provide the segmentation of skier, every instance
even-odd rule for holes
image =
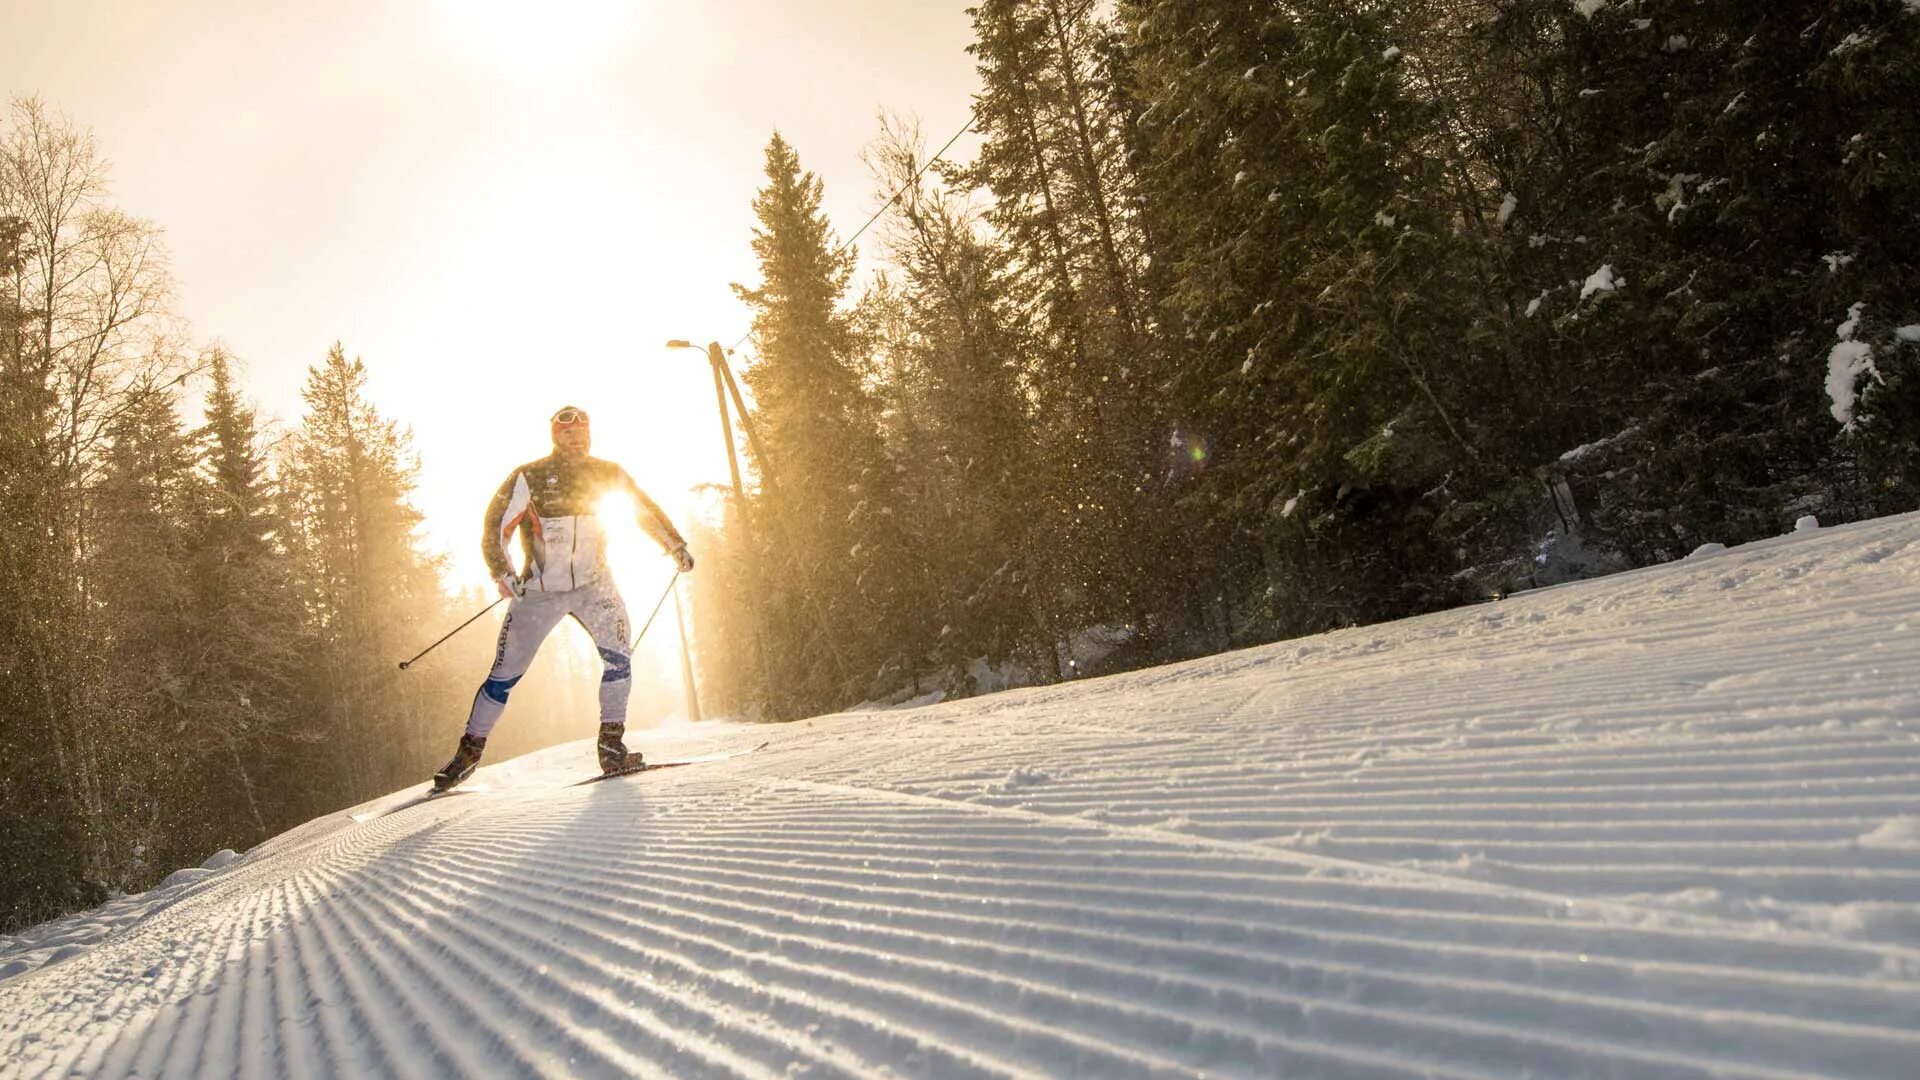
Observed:
[[[663,513],[618,464],[589,456],[590,428],[586,411],[567,405],[549,420],[554,453],[515,469],[495,494],[487,509],[482,553],[501,593],[509,602],[489,675],[477,691],[455,756],[434,776],[435,791],[444,791],[466,780],[478,766],[489,732],[504,710],[511,689],[525,673],[543,640],[569,614],[588,631],[605,664],[600,689],[599,761],[605,773],[640,766],[643,755],[624,748],[624,717],[631,684],[628,615],[606,563],[605,534],[596,514],[597,503],[607,492],[622,491],[634,498],[641,527],[673,557],[681,574],[695,566],[684,540]],[[525,573],[515,574],[507,548],[517,530],[525,555]]]

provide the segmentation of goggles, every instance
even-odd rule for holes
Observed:
[[[590,424],[588,414],[583,410],[573,407],[568,407],[562,409],[550,418],[550,423],[556,428]]]

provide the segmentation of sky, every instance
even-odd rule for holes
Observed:
[[[305,372],[337,340],[367,363],[376,406],[414,432],[429,544],[451,552],[457,573],[484,585],[477,543],[485,500],[513,466],[548,451],[546,417],[566,403],[593,414],[596,454],[621,461],[676,519],[696,510],[690,488],[727,477],[710,375],[699,353],[665,350],[669,337],[734,344],[750,319],[728,285],[754,281],[751,208],[769,135],[778,128],[825,183],[827,211],[843,239],[860,226],[882,198],[860,158],[883,108],[919,116],[934,146],[966,122],[976,86],[965,0],[636,0],[297,0],[0,0],[0,90],[38,96],[93,133],[111,165],[112,203],[165,229],[179,308],[200,343],[220,342],[242,362],[244,384],[266,416],[297,424]],[[648,554],[644,575],[664,578],[669,564]]]

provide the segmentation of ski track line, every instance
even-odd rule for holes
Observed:
[[[737,847],[736,845],[735,847]]]
[[[1188,1046],[1204,1040],[1206,1060],[1216,1068],[1243,1069],[1274,1065],[1274,1051],[1262,1045],[1286,1045],[1294,1053],[1301,1044],[1273,1037],[1271,1024],[1281,1017],[1301,1018],[1314,1009],[1322,1026],[1330,1015],[1345,1013],[1352,1023],[1319,1041],[1324,1045],[1352,1045],[1365,1040],[1379,1041],[1396,1026],[1414,1029],[1405,1033],[1407,1040],[1454,1050],[1454,1060],[1471,1055],[1476,1038],[1526,1045],[1536,1054],[1543,1050],[1567,1051],[1579,1047],[1536,1034],[1461,1020],[1445,1023],[1379,1008],[1354,1008],[1332,1000],[1273,994],[1232,996],[1215,987],[1180,986],[1177,979],[1156,978],[1145,988],[1164,1002],[1171,990],[1203,993],[1215,1015],[1205,1028],[1183,1009],[1170,1009],[1172,1016],[1141,1012],[1129,1003],[1103,999],[1090,982],[1066,999],[1046,986],[955,967],[951,958],[964,947],[950,946],[944,963],[919,962],[898,952],[880,952],[782,933],[748,923],[715,919],[711,901],[703,914],[652,905],[644,910],[654,931],[682,920],[760,937],[762,944],[789,953],[801,948],[823,954],[817,962],[825,967],[796,968],[817,984],[824,972],[842,974],[856,968],[871,977],[917,975],[908,993],[926,997],[929,985],[955,983],[949,1002],[1012,997],[1029,1017],[1043,1007],[1052,1026],[1091,1027],[1075,1065],[1085,1066],[1092,1050],[1125,1032],[1137,1053],[1162,1045]],[[1642,1066],[1699,1064],[1607,1046],[1609,1056],[1637,1058]],[[1246,1029],[1219,1019],[1218,1013],[1254,1013],[1263,1026]],[[1127,972],[1108,969],[1106,988],[1131,989]],[[875,931],[861,923],[846,927],[871,940]],[[766,909],[737,909],[759,918],[778,918]],[[1117,1062],[1100,1065],[1103,1073],[1118,1074]],[[1287,1062],[1289,1069],[1303,1065],[1298,1060]]]
[[[1484,895],[1508,896],[1617,915],[1627,922],[1641,922],[1651,918],[1690,921],[1713,929],[1752,931],[1733,922],[1626,904],[1616,900],[1573,895],[1442,874],[1416,867],[1354,861],[1240,840],[1216,838],[1140,825],[1119,824],[1082,817],[1064,817],[1016,807],[957,801],[903,791],[888,791],[812,780],[790,779],[785,783],[802,786],[865,792],[873,796],[924,802],[976,811],[1033,817],[1175,845],[1216,847],[1246,855],[1258,854],[1276,860],[1298,860],[1299,864],[1337,872],[1373,874]],[[1809,936],[1791,938],[1843,948],[1852,947],[1854,943]],[[1911,950],[1913,960],[1920,961],[1920,950]]]
[[[859,950],[848,952],[843,948],[838,955],[834,970],[844,971],[854,957],[869,954]],[[1448,1033],[1437,1031],[1422,1032],[1419,1041],[1428,1044],[1449,1039]],[[891,973],[903,962],[898,956],[887,955],[882,970]],[[646,923],[658,932],[662,919],[662,913],[655,909]],[[1038,989],[1028,991],[1029,996],[1022,999],[1024,1009],[1030,1011],[1036,999],[1032,995],[1042,993]],[[1322,1002],[1319,1006],[1323,1011],[1331,1007],[1335,1012],[1340,1007],[1336,1004]],[[1345,1033],[1347,1040],[1351,1041],[1358,1036],[1358,1028]],[[698,916],[688,916],[700,920],[702,926],[713,924],[710,917],[702,919]],[[1126,1028],[1130,1031],[1142,1022],[1136,1019],[1128,1022]],[[751,933],[753,928],[742,925],[736,928],[738,932]],[[591,899],[600,895],[598,891],[588,890],[586,899]],[[1458,1040],[1459,1025],[1455,1024],[1451,1038]],[[1514,1038],[1513,1033],[1501,1032],[1499,1038]],[[978,996],[980,988],[965,996],[972,999]],[[544,906],[551,909],[553,902],[549,895]],[[1376,1023],[1380,1018],[1377,1014],[1366,1018]],[[1671,1067],[1676,1063],[1662,1060],[1660,1064]],[[817,980],[821,975],[815,971],[810,977]],[[985,979],[992,977],[983,975],[975,977]],[[1111,1071],[1112,1062],[1109,1067],[1102,1072]],[[1416,1023],[1428,1023],[1431,1021],[1416,1021]],[[1539,1040],[1550,1043],[1552,1040]]]
[[[1370,970],[1359,959],[1382,966],[1387,977],[1402,973],[1444,984],[1450,971],[1464,979],[1494,983],[1536,980],[1544,968],[1601,996],[1657,997],[1684,983],[1696,992],[1731,986],[1735,976],[1750,977],[1753,971],[1661,960],[1624,960],[1616,956],[1528,950],[1515,946],[1465,945],[1350,931],[1307,930],[1291,924],[1252,926],[1245,922],[1200,916],[1190,922],[1172,919],[1155,909],[1100,903],[1031,900],[996,904],[997,918],[946,914],[956,900],[951,894],[916,891],[906,886],[836,885],[823,878],[782,877],[749,862],[733,872],[710,864],[698,864],[699,877],[684,864],[660,863],[690,885],[704,880],[708,889],[742,895],[778,896],[757,885],[789,884],[834,900],[814,904],[819,911],[849,909],[872,913],[873,921],[928,928],[956,926],[1021,942],[1054,941],[1097,949],[1102,957],[1131,953],[1152,958],[1155,966],[1184,965],[1245,972],[1241,977],[1259,984],[1280,971],[1317,968],[1362,974]],[[1790,989],[1781,1008],[1809,1009],[1820,1018],[1872,1026],[1900,1026],[1920,1008],[1920,993],[1890,1004],[1887,990],[1857,980],[1776,972],[1762,985],[1748,985],[1723,1002],[1726,1008],[1751,1008],[1777,988]],[[1199,945],[1186,940],[1196,926],[1212,931],[1216,940]],[[1094,913],[1105,921],[1099,930],[1072,924],[1074,918]],[[1662,981],[1652,986],[1624,978],[1658,974]],[[1673,1002],[1694,1008],[1694,999],[1674,996]],[[888,910],[878,905],[881,898],[899,906]],[[1433,963],[1443,957],[1450,968]],[[1720,999],[1705,1007],[1722,1008]]]
[[[938,1001],[884,982],[854,982],[835,970],[806,967],[804,983],[838,982],[850,998],[878,998],[890,1003],[895,1027],[902,1012],[919,1015],[923,1023],[930,1008],[944,1014],[960,1014],[965,1029],[1008,1024],[1010,1018],[974,1009],[959,1001]],[[741,950],[715,934],[699,932],[719,924],[694,916],[699,924],[691,929],[683,925],[668,937],[682,951],[704,951],[707,963],[687,968],[693,973],[718,965],[722,971],[753,966],[757,983],[765,984],[779,972],[765,969],[778,964],[759,951]],[[556,908],[567,910],[576,917],[565,924],[575,933],[593,932],[594,900],[605,901],[605,893],[586,889],[579,901],[557,901],[550,877],[536,896],[512,886],[501,897],[503,903],[513,907],[516,898],[522,898],[515,910],[529,919],[550,920]],[[1104,1056],[1098,1043],[1073,1043],[1046,1029],[1015,1023],[1002,1034],[1016,1045],[1035,1044],[1051,1048],[1050,1059],[1074,1061]],[[1130,1062],[1104,1055],[1107,1059],[1100,1072],[1119,1075],[1135,1072]],[[658,939],[664,933],[658,920],[647,920],[635,927]],[[875,1018],[862,1023],[882,1032],[888,1024]],[[619,941],[609,938],[605,943],[616,947]],[[955,1026],[950,1017],[944,1026]]]
[[[1662,1012],[1624,998],[1608,1000],[1466,978],[1400,977],[1351,965],[1317,964],[1269,956],[1233,981],[1234,999],[1221,984],[1178,975],[1183,961],[1188,967],[1202,952],[1174,944],[1115,938],[1103,943],[1111,955],[1117,945],[1163,952],[1145,967],[1164,973],[1148,976],[1138,969],[1082,959],[1083,953],[1050,951],[968,939],[960,930],[977,933],[991,925],[980,920],[939,920],[939,929],[901,929],[897,917],[879,925],[849,913],[881,914],[869,905],[835,907],[832,926],[860,932],[871,943],[884,938],[900,956],[906,947],[951,959],[971,954],[979,971],[1031,971],[1044,966],[1054,982],[1072,981],[1084,994],[1129,987],[1140,997],[1177,998],[1190,1021],[1202,1023],[1222,1011],[1232,1014],[1284,1007],[1335,1013],[1349,1010],[1365,1022],[1374,1039],[1397,1023],[1418,1029],[1434,1020],[1405,1010],[1458,1012],[1449,1032],[1475,1028],[1551,1047],[1558,1041],[1526,1024],[1550,1025],[1554,1010],[1574,1006],[1611,1017],[1610,1037],[1632,1041]],[[788,896],[745,887],[707,891],[699,901],[707,913],[724,904],[739,917],[774,923],[782,934],[799,936],[829,917],[820,904],[805,918],[781,911],[772,905]],[[1720,1004],[1710,1013],[1669,1005],[1665,1019],[1679,1013],[1691,1024],[1711,1024],[1753,1046],[1778,1041],[1777,1018]],[[1260,985],[1278,974],[1289,982],[1329,983],[1322,998],[1279,993]],[[1828,1038],[1887,1039],[1887,1033],[1859,1023],[1840,1023],[1827,1031]],[[1206,957],[1210,976],[1217,981],[1238,956],[1218,951]],[[1474,1022],[1475,1008],[1506,1021],[1492,1028]],[[647,880],[661,881],[663,864],[654,859]],[[757,903],[723,901],[719,895],[757,896]],[[698,878],[675,877],[684,887],[698,886]],[[1431,1045],[1436,1036],[1426,1031],[1413,1037]],[[1907,1039],[1905,1048],[1920,1052],[1920,1040]],[[1791,1048],[1777,1044],[1771,1052],[1784,1056]],[[1348,1003],[1355,997],[1369,1002],[1364,1008]],[[629,889],[650,891],[636,880]]]
[[[924,988],[885,979],[888,965],[866,965],[862,976],[848,976],[845,966],[826,967],[799,963],[783,957],[772,959],[764,948],[748,948],[728,941],[752,934],[752,928],[691,912],[672,919],[668,908],[643,907],[635,914],[650,917],[643,923],[647,933],[686,952],[703,952],[704,967],[718,963],[725,970],[752,967],[756,983],[777,984],[785,976],[816,988],[823,983],[835,984],[845,1000],[869,1000],[888,1006],[884,1014],[896,1019],[907,1014],[923,1024],[933,1023],[935,1039],[946,1029],[977,1037],[988,1034],[1028,1049],[1039,1043],[1048,1057],[1086,1066],[1092,1058],[1102,1074],[1117,1075],[1131,1073],[1140,1062],[1104,1055],[1100,1040],[1076,1041],[1066,1034],[1024,1024],[1007,1024],[1005,1015],[968,1007],[963,998],[942,998]],[[530,918],[559,908],[577,916],[588,916],[593,909],[573,903],[555,904],[551,888],[522,902],[539,904],[514,908]],[[764,933],[750,944],[765,946],[776,942]],[[576,892],[590,900],[604,897],[590,889]],[[568,924],[576,933],[588,923],[574,920]],[[861,1018],[877,1030],[885,1025]],[[1003,1028],[1001,1032],[981,1031],[997,1025]],[[838,958],[844,962],[853,953],[843,952]],[[1168,1068],[1163,1063],[1149,1072]]]

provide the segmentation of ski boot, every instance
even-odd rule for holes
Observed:
[[[624,723],[601,723],[596,748],[603,773],[615,773],[636,770],[644,766],[644,757],[640,752],[627,750],[623,743]]]
[[[485,747],[486,739],[463,734],[455,755],[433,778],[435,793],[446,791],[468,779],[476,769]]]

